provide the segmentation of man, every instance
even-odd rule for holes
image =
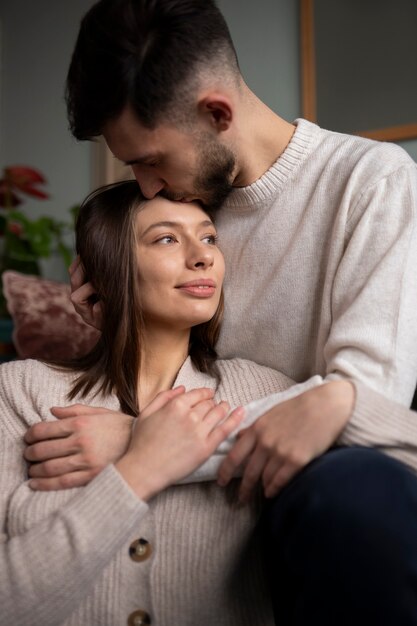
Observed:
[[[238,465],[246,463],[240,495],[244,502],[260,480],[270,501],[263,525],[276,622],[284,624],[417,624],[417,534],[413,528],[417,513],[417,481],[403,465],[370,449],[331,449],[337,444],[389,447],[397,445],[389,416],[354,405],[354,388],[364,398],[366,386],[408,406],[417,379],[417,233],[417,173],[415,164],[400,148],[325,131],[302,119],[291,125],[267,108],[244,83],[226,24],[212,0],[100,0],[82,21],[67,80],[67,100],[71,131],[82,141],[102,134],[114,156],[130,166],[146,198],[159,194],[185,203],[196,199],[211,209],[218,209],[216,220],[228,272],[225,288],[225,320],[218,349],[221,358],[241,356],[278,369],[299,382],[317,373],[330,382],[270,410],[242,434],[220,469],[219,482],[226,485]],[[94,287],[84,284],[79,266],[73,273],[74,302],[84,317],[97,325],[96,310],[88,304]],[[395,424],[408,442],[417,432],[401,419]]]

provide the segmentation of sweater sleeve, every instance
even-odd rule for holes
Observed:
[[[134,526],[145,514],[148,507],[135,496],[113,466],[108,466],[86,488],[74,490],[62,506],[56,505],[56,498],[63,498],[63,492],[44,493],[39,500],[39,495],[29,489],[26,481],[26,469],[22,454],[23,450],[22,434],[9,428],[14,418],[5,414],[7,404],[0,398],[0,410],[2,417],[0,424],[0,518],[1,522],[0,543],[0,625],[25,626],[36,623],[45,626],[53,626],[61,624],[87,594],[107,564],[128,538]],[[40,504],[51,506],[51,513],[42,512]],[[27,519],[32,514],[36,521],[22,520],[22,510]]]
[[[366,386],[362,383],[352,380],[356,394],[354,409],[350,420],[338,440],[338,444],[347,446],[356,445],[377,448],[404,463],[417,472],[417,413],[412,411]]]
[[[416,220],[417,202],[417,167],[409,159],[406,164],[394,145],[392,158],[398,157],[398,168],[374,181],[375,175],[362,187],[356,203],[352,203],[346,223],[334,226],[344,230],[345,237],[331,237],[344,246],[343,251],[331,249],[329,254],[339,258],[336,274],[328,279],[326,288],[330,290],[331,324],[324,346],[325,371],[328,379],[343,377],[357,380],[399,402],[409,406],[414,390],[417,377],[417,228]],[[379,153],[372,154],[374,162]]]
[[[237,435],[240,431],[252,425],[256,420],[273,407],[305,392],[310,389],[323,383],[322,377],[316,375],[302,383],[297,384],[285,375],[273,369],[261,366],[252,362],[239,359],[234,359],[222,362],[221,376],[222,374],[221,397],[229,402],[233,406],[244,404],[245,412],[243,420],[228,438],[224,440],[210,458],[191,474],[180,481],[181,484],[216,480],[220,465],[235,443]],[[239,468],[235,476],[241,476],[243,468]]]

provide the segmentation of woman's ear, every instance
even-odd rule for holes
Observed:
[[[198,110],[199,116],[203,118],[206,124],[209,124],[211,128],[219,132],[223,132],[229,129],[233,119],[233,106],[231,100],[223,94],[213,92],[202,97],[198,102]]]

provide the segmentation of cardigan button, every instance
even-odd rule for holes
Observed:
[[[129,550],[129,554],[130,558],[134,561],[139,562],[143,561],[149,558],[152,552],[152,548],[150,543],[144,538],[140,538],[131,543]]]
[[[127,622],[128,626],[142,626],[151,624],[151,619],[148,613],[142,610],[136,610],[129,615]]]

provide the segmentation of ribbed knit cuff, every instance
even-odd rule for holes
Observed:
[[[109,465],[86,487],[84,493],[89,492],[88,496],[80,499],[75,498],[73,502],[69,505],[74,512],[81,515],[83,520],[87,522],[96,523],[103,517],[112,516],[113,523],[116,516],[125,523],[129,520],[133,520],[146,514],[148,510],[148,505],[137,497],[137,496],[113,465]]]
[[[339,439],[339,443],[346,445],[361,445],[378,447],[407,445],[413,442],[417,443],[417,414],[412,412],[407,408],[375,391],[364,384],[355,380],[351,380],[355,388],[356,395],[354,408],[350,419]]]

